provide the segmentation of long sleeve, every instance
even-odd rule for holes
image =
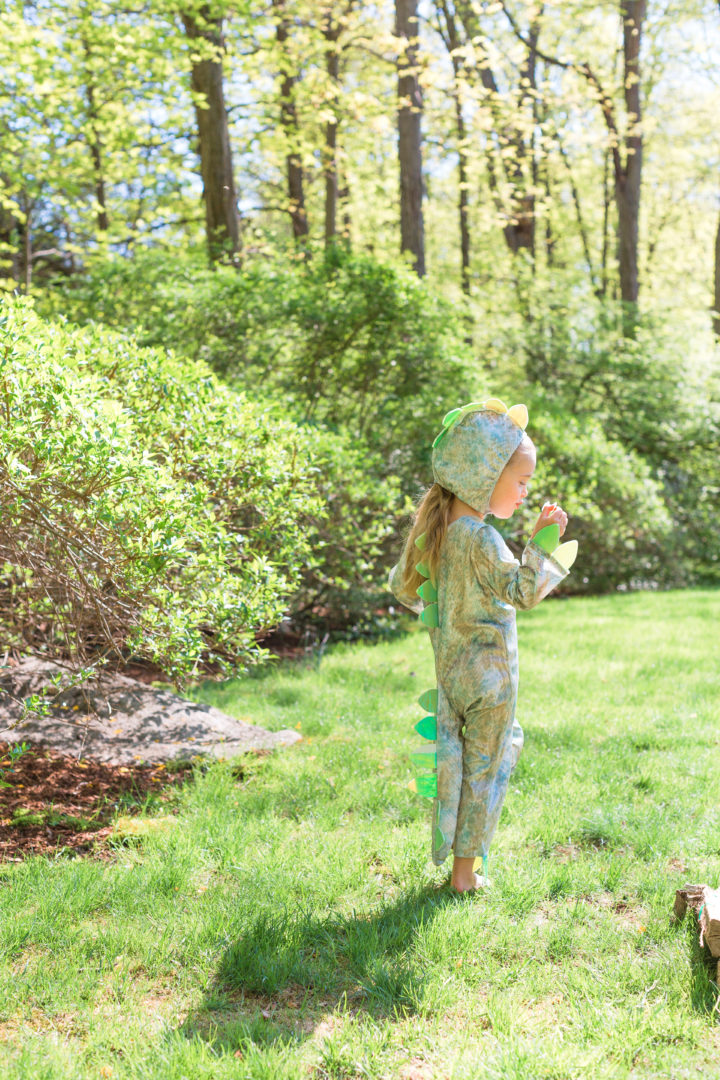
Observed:
[[[485,526],[477,531],[471,554],[474,569],[479,581],[499,599],[518,609],[529,609],[535,606],[557,586],[569,572],[531,539],[525,547],[521,562],[516,559],[499,533],[491,526]]]

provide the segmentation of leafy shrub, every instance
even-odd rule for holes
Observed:
[[[288,598],[302,586],[310,588],[329,486],[344,492],[354,527],[364,516],[351,514],[354,497],[365,506],[363,513],[378,522],[393,512],[393,488],[363,484],[363,464],[328,433],[318,435],[222,386],[204,365],[145,348],[97,327],[82,331],[40,320],[26,301],[4,301],[0,326],[0,405],[4,411],[0,466],[0,610],[7,645],[75,658],[136,655],[158,664],[175,680],[204,667],[228,672],[257,659],[264,652],[256,640],[286,614]]]
[[[140,344],[168,346],[191,358],[205,360],[224,380],[252,395],[281,400],[297,422],[325,424],[373,452],[382,473],[401,477],[406,487],[418,484],[429,468],[429,447],[443,413],[471,396],[478,380],[469,378],[469,350],[463,340],[461,323],[450,305],[402,264],[384,263],[366,254],[351,254],[339,245],[322,257],[299,262],[287,258],[249,261],[242,271],[223,266],[210,271],[203,262],[178,260],[169,269],[166,255],[150,253],[98,264],[88,276],[58,285],[56,293],[40,298],[44,310],[62,311],[80,324],[93,320],[132,331]]]
[[[540,494],[539,504],[546,498],[559,501],[571,518],[567,535],[579,541],[578,559],[564,591],[593,593],[607,591],[620,586],[630,587],[653,586],[665,580],[667,569],[666,551],[671,524],[660,483],[652,478],[650,467],[638,454],[606,436],[597,422],[589,418],[580,419],[552,411],[548,404],[536,401],[531,434],[538,447],[538,464],[532,487]]]
[[[498,372],[502,389],[512,387],[513,400],[523,400],[518,381],[525,377],[527,396],[537,403],[531,413],[531,435],[544,416],[555,418],[547,431],[537,430],[539,440],[547,436],[551,450],[550,459],[541,447],[539,476],[556,468],[556,480],[549,488],[570,490],[583,519],[572,522],[573,531],[593,526],[585,551],[594,553],[584,586],[595,591],[641,583],[672,586],[720,580],[720,382],[710,343],[699,333],[688,341],[688,331],[649,313],[639,320],[633,337],[624,336],[619,306],[580,290],[571,275],[555,274],[526,285],[526,321],[496,319],[494,323],[495,342],[488,350],[494,360],[503,350],[514,359]],[[582,476],[587,467],[590,477],[584,485]]]
[[[343,438],[329,452],[320,483],[329,513],[318,529],[319,548],[306,563],[293,607],[297,617],[360,629],[382,599],[380,566],[396,556],[398,504],[385,486],[392,479],[405,497],[413,499],[431,478],[430,446],[444,412],[459,403],[491,393],[531,405],[531,431],[541,449],[536,487],[565,500],[584,554],[565,588],[598,591],[641,585],[683,585],[720,578],[720,413],[716,380],[700,375],[674,329],[648,317],[638,323],[634,338],[623,337],[622,320],[613,302],[589,295],[569,270],[513,283],[487,280],[482,301],[489,315],[475,326],[478,357],[471,359],[457,315],[406,268],[339,248],[309,261],[254,257],[241,273],[227,267],[211,271],[189,255],[168,266],[167,255],[146,253],[132,260],[106,261],[42,298],[44,308],[62,308],[77,320],[97,319],[138,332],[141,343],[170,345],[189,357],[207,360],[221,377],[252,396],[270,396],[296,422],[329,430]],[[530,517],[502,526],[518,542]],[[344,467],[357,471],[358,480],[342,479]],[[358,545],[370,558],[353,562]]]

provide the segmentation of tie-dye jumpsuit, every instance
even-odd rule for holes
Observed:
[[[522,749],[523,732],[515,717],[518,686],[518,659],[515,609],[533,608],[568,574],[566,569],[531,539],[518,562],[497,530],[481,519],[465,515],[451,523],[444,538],[437,574],[439,626],[430,630],[435,659],[438,693],[437,722],[437,795],[433,807],[432,860],[439,866],[451,852],[462,858],[487,855],[496,828],[511,773]],[[399,601],[418,612],[422,606],[416,598],[403,593],[399,586],[403,563],[391,572],[391,587]]]

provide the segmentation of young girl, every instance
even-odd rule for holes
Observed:
[[[536,461],[535,446],[524,431],[529,417],[524,405],[508,408],[496,398],[449,412],[433,445],[432,464],[435,482],[420,503],[399,564],[391,570],[390,587],[400,602],[420,613],[431,634],[438,688],[423,695],[420,703],[435,714],[418,724],[421,735],[436,739],[436,759],[428,746],[412,760],[436,765],[436,776],[418,777],[421,792],[433,795],[432,860],[439,866],[453,850],[452,886],[461,892],[486,884],[487,856],[511,775],[522,749],[523,733],[515,718],[518,678],[515,608],[528,609],[540,602],[567,574],[577,547],[575,541],[557,547],[568,517],[558,505],[545,504],[519,563],[494,527],[485,520],[487,513],[506,520],[524,503]],[[483,858],[483,878],[475,873],[475,859]]]

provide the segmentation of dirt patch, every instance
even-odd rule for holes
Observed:
[[[51,748],[59,752],[114,765],[154,764],[187,761],[198,755],[228,759],[248,752],[289,746],[301,739],[300,733],[293,729],[271,732],[253,723],[251,717],[239,718],[229,716],[214,707],[183,698],[161,687],[152,687],[118,674],[100,673],[93,681],[76,684],[71,672],[57,664],[31,657],[0,669],[0,741],[24,740]],[[35,702],[34,711],[26,712],[27,702]],[[46,715],[36,709],[43,701]]]
[[[9,743],[0,743],[0,781],[9,786],[0,786],[0,861],[19,861],[30,855],[54,854],[61,850],[83,853],[90,851],[108,858],[110,854],[106,842],[113,830],[112,821],[119,811],[130,816],[149,804],[167,804],[172,798],[171,789],[177,788],[191,773],[190,767],[169,769],[164,765],[114,765],[65,755],[43,745],[34,745],[13,761],[9,756]]]

